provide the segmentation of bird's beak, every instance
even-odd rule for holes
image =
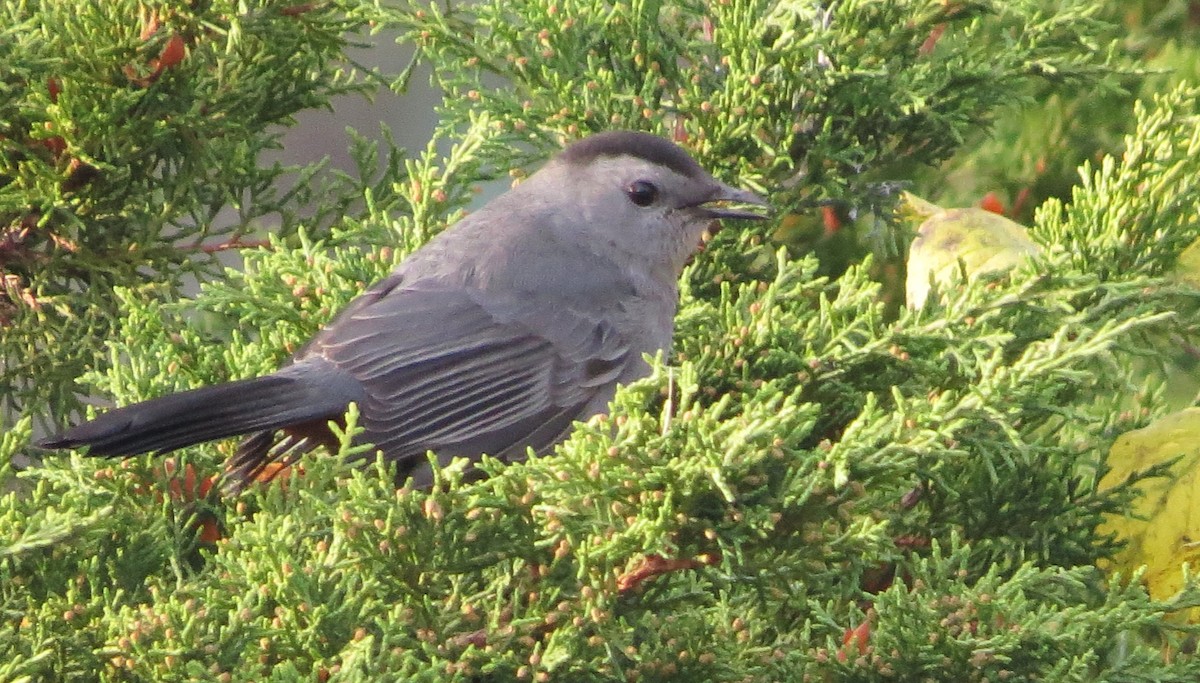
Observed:
[[[759,207],[769,207],[767,201],[752,192],[722,184],[720,184],[712,194],[697,207],[708,217],[715,219],[731,219],[764,220],[768,217],[766,208],[755,209],[741,208],[736,206],[712,205],[718,202],[731,202],[735,204],[747,204]]]

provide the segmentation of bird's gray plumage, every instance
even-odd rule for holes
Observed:
[[[120,455],[165,451],[221,437],[250,433],[228,465],[236,484],[253,480],[273,461],[290,461],[332,439],[326,422],[339,419],[351,401],[359,406],[362,441],[374,444],[404,477],[412,473],[418,484],[427,483],[426,453],[433,450],[443,462],[456,455],[475,458],[484,452],[507,460],[550,449],[567,434],[573,421],[603,412],[618,386],[648,373],[644,356],[670,347],[679,272],[712,218],[760,216],[707,205],[717,200],[760,201],[752,195],[717,182],[678,146],[655,136],[630,131],[599,134],[573,144],[527,180],[430,241],[352,303],[281,370],[264,377],[185,392],[114,410],[43,443],[48,447],[90,446],[91,455]],[[654,190],[633,200],[634,183],[648,183]]]

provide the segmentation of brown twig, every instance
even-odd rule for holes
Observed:
[[[719,561],[719,556],[714,554],[708,554],[695,558],[667,558],[656,554],[652,554],[644,557],[640,564],[625,573],[618,578],[617,586],[619,593],[625,593],[638,587],[646,581],[671,572],[690,569],[696,569],[714,564]]]
[[[203,244],[196,247],[192,247],[192,249],[201,251],[207,254],[214,254],[233,249],[254,248],[260,248],[269,246],[270,242],[264,239],[254,240],[243,240],[239,238],[234,239],[216,244]]]

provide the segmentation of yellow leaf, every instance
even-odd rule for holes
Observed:
[[[1200,238],[1186,248],[1180,255],[1175,266],[1169,275],[1170,278],[1180,283],[1200,288]]]
[[[961,263],[968,278],[1008,270],[1022,261],[1026,256],[1037,254],[1039,249],[1021,225],[1003,216],[978,208],[945,209],[906,192],[898,210],[902,218],[912,221],[921,220],[909,252],[907,264],[906,297],[909,308],[921,308],[928,296],[931,280],[943,286],[950,284]]]
[[[1132,474],[1179,457],[1171,468],[1171,476],[1142,481],[1137,486],[1140,494],[1127,516],[1109,516],[1099,531],[1115,533],[1128,544],[1105,568],[1119,571],[1126,577],[1143,565],[1147,568],[1143,580],[1152,596],[1157,599],[1171,598],[1183,587],[1182,565],[1186,563],[1200,570],[1200,427],[1200,408],[1190,408],[1163,417],[1144,428],[1128,432],[1119,437],[1111,448],[1108,460],[1110,470],[1100,482],[1100,489],[1110,488],[1127,480]],[[1189,620],[1196,621],[1200,613],[1193,610]]]

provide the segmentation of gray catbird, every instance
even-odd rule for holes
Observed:
[[[319,445],[333,444],[328,422],[340,419],[351,401],[360,407],[361,441],[373,444],[397,467],[398,480],[413,476],[417,486],[429,483],[426,453],[432,450],[444,464],[456,456],[475,458],[484,453],[506,460],[549,450],[567,435],[573,422],[605,411],[617,385],[645,376],[649,369],[642,355],[669,348],[678,296],[677,279],[708,225],[718,218],[762,219],[759,213],[715,204],[723,201],[764,205],[757,195],[717,182],[679,146],[647,133],[617,131],[597,134],[570,145],[528,179],[437,236],[355,300],[284,367],[270,375],[173,394],[113,410],[40,443],[45,448],[89,447],[89,455],[119,456],[165,452],[214,439],[249,434],[226,466],[235,488],[255,479],[272,462],[290,462]]]

